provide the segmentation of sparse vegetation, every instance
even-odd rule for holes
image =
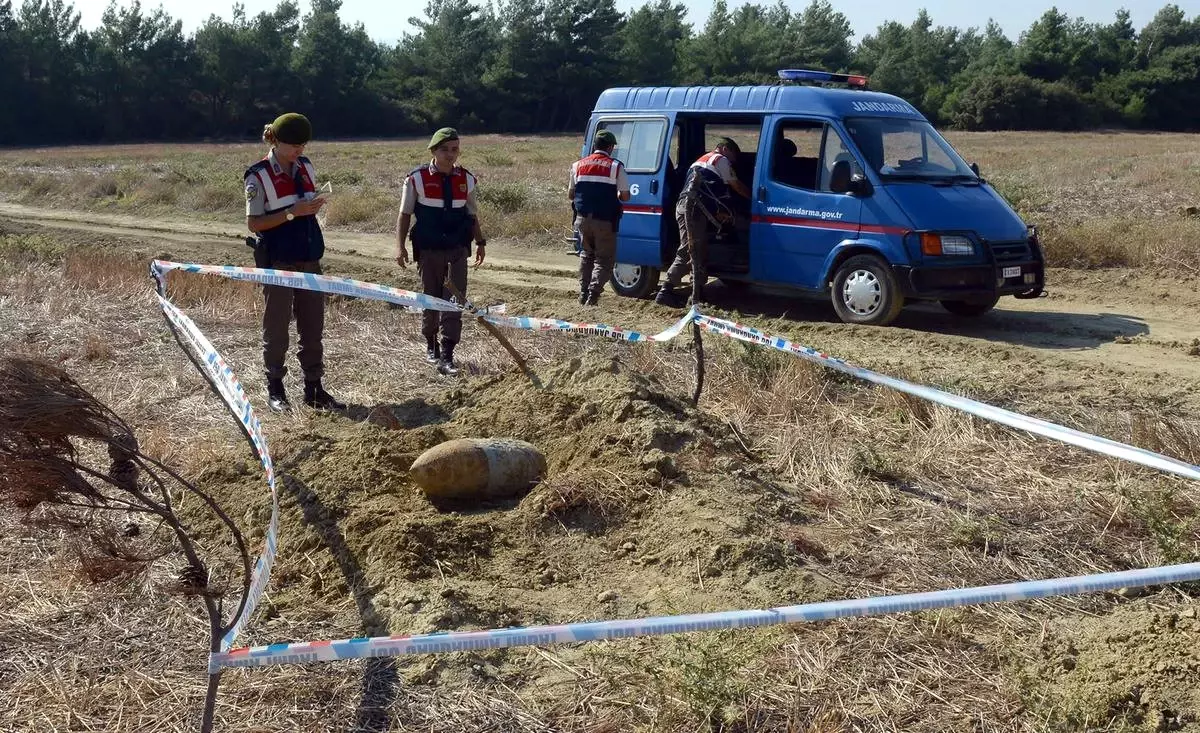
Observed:
[[[244,641],[251,643],[548,623],[772,606],[1140,567],[1200,557],[1197,493],[1183,481],[1002,428],[780,354],[708,337],[707,385],[698,411],[687,406],[694,366],[685,338],[668,345],[633,345],[552,334],[512,334],[547,389],[537,390],[487,334],[469,324],[459,353],[466,374],[452,384],[425,370],[416,317],[381,304],[331,298],[327,330],[327,383],[354,407],[346,416],[263,415],[284,490],[283,541],[271,588]],[[1200,704],[1174,692],[1195,666],[1194,588],[1184,587],[757,630],[229,673],[217,713],[226,726],[293,729],[344,720],[360,729],[459,731],[986,731],[1195,729]],[[1002,311],[968,328],[922,310],[889,329],[849,327],[791,299],[751,300],[736,318],[857,363],[1189,460],[1200,460],[1200,373],[1186,319],[1200,304],[1164,257],[1190,258],[1192,219],[1156,215],[1195,196],[1195,183],[1164,159],[1196,155],[1178,136],[961,135],[954,140],[998,182],[1028,180],[1022,212],[1046,228],[1046,244],[1061,265],[1052,276],[1056,298]],[[0,223],[0,349],[59,362],[139,431],[146,454],[173,462],[230,508],[250,542],[260,541],[269,501],[262,480],[232,424],[161,325],[145,270],[149,257],[250,264],[250,250],[235,240],[188,239],[170,226],[240,220],[236,175],[259,146],[168,147],[141,178],[120,171],[149,148],[46,151],[33,174],[28,152],[0,151],[4,194],[26,201],[42,175],[57,182],[41,205],[100,212],[116,205],[158,222],[171,238]],[[19,639],[23,653],[0,658],[0,729],[194,729],[205,644],[189,611],[151,583],[123,586],[92,600],[58,573],[67,549],[53,532],[4,520],[0,532],[0,638]],[[485,508],[435,509],[405,479],[419,452],[450,436],[523,437],[549,453],[551,475],[525,499]],[[465,139],[466,163],[488,185],[527,195],[517,216],[485,205],[501,261],[509,244],[538,240],[566,220],[565,174],[576,140],[562,137],[523,150],[506,138]],[[568,269],[535,249],[527,267],[499,261],[472,274],[472,298],[509,304],[509,313],[597,319],[654,333],[673,315],[648,303],[605,296],[599,313],[572,302]],[[336,185],[329,240],[377,227],[386,240],[394,223],[396,170],[424,159],[418,143],[317,143],[311,151],[320,171],[357,171]],[[261,405],[260,291],[230,280],[172,273],[170,294],[211,336]],[[381,260],[330,249],[326,271],[413,288],[416,276]],[[195,214],[195,191],[232,186],[227,213]],[[121,199],[91,199],[81,184],[101,175],[118,181]],[[500,139],[517,162],[501,172],[477,152]],[[205,543],[218,543],[214,525],[186,507]],[[1098,232],[1140,232],[1103,250]]]

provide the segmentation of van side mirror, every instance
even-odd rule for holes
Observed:
[[[978,164],[973,162],[970,166],[971,170],[977,177],[981,177],[980,169]]]
[[[856,173],[851,178],[849,183],[848,192],[853,195],[859,197],[869,197],[873,192],[873,188],[869,180],[861,173]]]

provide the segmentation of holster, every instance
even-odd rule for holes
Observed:
[[[258,237],[248,235],[245,239],[247,245],[251,247],[253,251],[255,266],[262,269],[271,269],[271,263],[264,240]]]

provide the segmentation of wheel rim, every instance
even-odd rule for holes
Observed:
[[[845,279],[842,288],[842,300],[846,308],[858,316],[869,316],[878,310],[882,302],[883,289],[881,283],[874,273],[865,269],[852,271]]]
[[[619,286],[625,289],[632,289],[638,286],[644,277],[644,269],[641,265],[621,264],[619,263],[614,266],[613,275],[614,282]]]

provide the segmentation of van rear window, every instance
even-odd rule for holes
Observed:
[[[628,173],[656,173],[660,166],[666,130],[666,120],[661,118],[628,120],[604,120],[598,123],[597,130],[607,129],[617,137],[617,145],[613,156],[624,163]]]

